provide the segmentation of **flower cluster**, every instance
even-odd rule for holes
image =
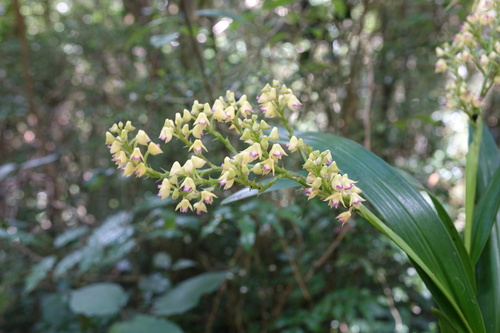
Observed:
[[[174,119],[166,119],[158,137],[165,144],[175,138],[185,144],[192,156],[183,164],[177,161],[167,170],[160,172],[151,168],[147,161],[149,155],[157,155],[163,153],[159,144],[153,142],[143,130],[139,130],[133,138],[128,138],[135,129],[130,122],[114,124],[106,134],[106,141],[115,162],[126,176],[159,178],[158,195],[162,200],[170,197],[179,201],[176,209],[182,212],[195,211],[198,215],[207,211],[207,205],[213,203],[216,188],[221,187],[226,190],[230,188],[236,183],[263,192],[279,179],[284,178],[292,179],[304,187],[309,199],[316,197],[328,202],[330,207],[336,207],[340,204],[349,209],[336,217],[344,224],[349,218],[353,208],[358,208],[363,200],[359,195],[360,191],[349,178],[347,174],[341,174],[329,151],[322,152],[314,151],[299,138],[295,136],[285,115],[287,111],[296,112],[301,104],[297,98],[287,86],[275,81],[263,88],[257,100],[265,118],[279,118],[288,132],[288,139],[285,147],[280,143],[284,136],[280,136],[279,129],[271,126],[255,112],[245,95],[236,100],[234,93],[228,91],[224,97],[219,97],[212,105],[195,101],[190,110],[175,114]],[[223,143],[232,154],[224,158],[223,162],[220,166],[210,161],[207,156],[207,135]],[[303,167],[309,173],[306,177],[288,170],[284,166],[284,158],[295,152],[299,152],[301,156],[307,156]],[[244,144],[244,148],[238,151],[228,139],[221,134],[219,129],[223,124],[236,133]],[[268,182],[263,182],[264,178],[270,178]]]
[[[476,7],[475,12],[469,15],[466,22],[460,27],[460,31],[453,39],[452,45],[446,44],[442,47],[436,48],[436,53],[439,58],[435,65],[435,71],[439,73],[448,72],[452,74],[453,79],[447,86],[446,101],[443,105],[449,109],[457,109],[462,110],[472,117],[480,113],[484,98],[493,85],[500,84],[500,42],[495,40],[500,32],[500,27],[498,18],[500,14],[500,4],[496,1],[485,1]],[[475,69],[482,74],[483,81],[479,88],[475,89],[466,82],[467,74],[470,69]]]

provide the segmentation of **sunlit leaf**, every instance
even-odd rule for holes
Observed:
[[[87,233],[88,229],[89,228],[85,226],[81,226],[76,228],[67,230],[63,233],[57,236],[55,240],[54,241],[54,245],[56,248],[60,248],[75,240],[86,233]]]
[[[137,333],[141,332],[154,333],[182,333],[183,331],[179,326],[174,323],[170,321],[165,319],[147,315],[137,315],[131,320],[126,322],[122,322],[116,323],[111,327],[108,333]]]
[[[34,290],[39,283],[46,278],[48,274],[56,262],[56,258],[54,256],[50,256],[44,258],[44,259],[32,267],[30,273],[27,277],[25,281],[24,293],[29,293]]]
[[[71,292],[69,305],[71,310],[75,313],[90,316],[108,316],[116,314],[126,303],[127,299],[127,295],[121,286],[117,284],[105,282],[106,283],[97,283],[89,285]]]
[[[181,314],[195,307],[199,302],[202,295],[212,292],[217,289],[224,280],[226,276],[226,272],[212,272],[202,274],[184,281],[170,290],[164,295],[158,298],[154,303],[152,312],[157,315],[163,315],[167,316],[177,314]]]
[[[62,259],[59,261],[54,270],[53,275],[54,278],[58,278],[65,275],[74,267],[79,263],[83,255],[83,251],[81,250],[75,250],[77,251],[72,252],[67,255]]]
[[[151,36],[150,41],[151,45],[157,48],[159,48],[177,39],[180,35],[177,31],[173,33],[166,34]]]

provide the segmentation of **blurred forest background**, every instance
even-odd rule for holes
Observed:
[[[228,89],[254,97],[263,85],[275,78],[290,86],[303,103],[302,112],[293,122],[298,130],[332,132],[359,142],[400,169],[411,174],[443,199],[458,224],[463,220],[461,182],[467,138],[466,120],[459,114],[440,107],[446,77],[434,74],[435,48],[455,35],[472,2],[440,0],[185,0],[0,0],[0,333],[33,332],[365,332],[437,332],[430,295],[405,256],[368,223],[356,218],[341,228],[334,218],[335,214],[322,201],[308,200],[294,190],[284,190],[213,209],[203,216],[176,213],[174,202],[157,200],[155,181],[120,177],[104,144],[104,133],[115,121],[128,120],[151,133],[159,133],[164,120],[197,101],[209,103]],[[486,120],[496,140],[499,136],[498,97],[489,96]],[[181,146],[169,145],[162,161],[168,170],[172,162],[186,157],[179,153]]]

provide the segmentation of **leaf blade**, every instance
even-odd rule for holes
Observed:
[[[437,302],[442,304],[442,308],[451,309],[446,303],[450,303],[461,319],[464,325],[475,332],[484,332],[484,323],[479,308],[475,302],[476,298],[474,285],[470,280],[472,273],[472,266],[470,262],[462,262],[458,253],[457,244],[453,242],[447,230],[435,212],[428,204],[421,195],[388,165],[382,160],[353,141],[343,138],[328,134],[312,133],[304,133],[301,137],[307,143],[320,150],[330,149],[340,168],[345,168],[349,173],[351,179],[355,179],[360,181],[359,185],[368,201],[374,205],[389,227],[407,243],[432,272],[429,277],[438,287],[445,297],[438,297]],[[462,326],[462,323],[455,323],[456,326]]]

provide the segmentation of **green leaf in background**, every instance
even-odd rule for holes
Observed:
[[[150,41],[151,45],[157,48],[159,48],[177,39],[180,35],[177,31],[173,33],[160,35],[151,36]]]
[[[32,267],[30,273],[25,281],[24,293],[29,293],[34,290],[39,283],[46,278],[49,272],[55,264],[56,260],[55,256],[50,256],[45,258],[37,264]]]
[[[60,248],[75,240],[86,233],[87,233],[89,227],[85,226],[81,226],[73,229],[69,229],[63,233],[57,236],[53,243],[56,248]]]
[[[477,285],[479,305],[482,311],[487,332],[500,332],[500,228],[500,212],[497,206],[496,211],[484,212],[479,212],[479,218],[474,220],[471,254],[474,258],[481,252],[476,268]],[[478,171],[477,178],[477,195],[479,199],[479,206],[485,202],[483,209],[495,209],[493,202],[499,199],[497,197],[488,197],[494,195],[491,191],[498,190],[491,188],[490,183],[497,182],[498,170],[500,167],[500,154],[497,145],[486,126],[483,130],[480,150]],[[483,248],[481,245],[481,241],[489,232],[489,238]],[[483,213],[488,216],[484,221],[480,217]],[[494,217],[493,225],[492,227],[489,218]],[[476,211],[480,209],[478,205]],[[477,239],[473,237],[477,235]]]
[[[143,332],[152,333],[183,333],[183,330],[179,326],[172,322],[165,319],[152,316],[139,314],[135,316],[132,320],[126,322],[122,322],[116,323],[111,327],[108,333],[139,333]]]
[[[127,299],[127,295],[121,286],[115,283],[103,282],[105,283],[97,283],[72,291],[71,293],[69,305],[71,310],[75,313],[87,316],[108,316],[116,314],[126,303]]]
[[[170,20],[171,22],[172,18],[173,17],[170,17],[166,18],[160,18],[152,21],[147,24],[143,27],[139,29],[135,29],[131,36],[127,41],[125,44],[125,48],[129,48],[130,47],[138,41],[141,37],[154,28],[161,25],[166,23]]]
[[[237,221],[240,232],[240,243],[247,252],[250,252],[255,242],[256,235],[255,232],[255,224],[253,220],[249,215],[246,214]]]
[[[215,17],[227,17],[233,20],[233,21],[241,23],[247,25],[252,25],[250,22],[241,16],[231,12],[225,10],[217,9],[200,9],[195,12],[198,16]]]
[[[168,316],[170,315],[181,314],[197,306],[202,295],[212,292],[218,288],[226,278],[226,272],[208,272],[194,277],[182,282],[170,290],[164,295],[160,297],[154,302],[152,312],[157,315],[163,315]]]
[[[421,274],[425,274],[428,279],[424,279],[430,288],[441,291],[434,296],[436,301],[444,313],[456,328],[464,328],[471,332],[485,332],[483,319],[476,300],[475,281],[470,280],[473,276],[472,265],[466,257],[464,262],[460,254],[465,250],[456,248],[461,247],[462,243],[453,241],[452,237],[444,224],[434,210],[421,195],[397,172],[390,166],[378,157],[353,141],[333,135],[317,133],[304,133],[299,136],[316,149],[323,150],[329,149],[340,168],[349,175],[351,179],[359,180],[358,186],[363,190],[363,194],[370,204],[377,210],[389,229],[401,239],[401,243],[395,242],[400,246],[408,246],[412,251],[408,254],[410,258],[421,265]]]
[[[238,191],[225,198],[221,203],[221,205],[227,204],[236,201],[255,196],[259,194],[257,189],[251,189],[245,188]],[[271,192],[273,191],[290,188],[297,187],[299,183],[289,179],[283,178],[278,180],[271,186],[265,191],[263,193]],[[263,186],[267,184],[274,178],[269,178],[262,181]],[[308,173],[299,170],[298,174],[306,175]]]

